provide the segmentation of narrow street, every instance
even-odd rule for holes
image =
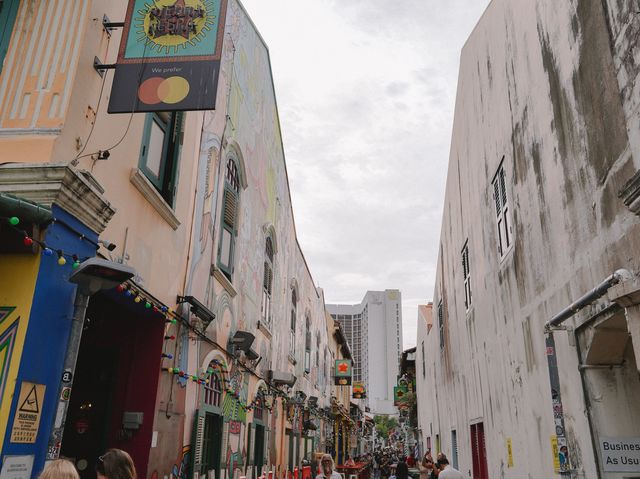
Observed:
[[[404,0],[392,3],[375,0],[0,0],[0,479],[640,479],[640,4],[634,0]]]

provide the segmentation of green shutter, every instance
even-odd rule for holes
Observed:
[[[0,4],[0,71],[1,73],[4,60],[9,47],[11,36],[17,15],[19,4],[19,0],[3,0]]]
[[[194,416],[192,435],[192,464],[191,471],[201,473],[203,454],[203,444],[205,425],[206,413],[200,410],[196,410]]]

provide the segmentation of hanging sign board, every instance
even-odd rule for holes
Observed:
[[[600,437],[601,462],[604,472],[627,472],[640,473],[640,437],[612,438],[614,437]]]
[[[351,385],[352,377],[352,371],[351,360],[345,359],[335,360],[335,383],[333,384],[340,386]]]
[[[108,109],[109,113],[121,113],[167,111],[214,110],[224,34],[227,0],[129,0]]]
[[[394,386],[394,405],[398,407],[401,403],[405,395],[406,395],[408,391],[406,386]]]
[[[17,409],[14,418],[10,441],[14,443],[35,443],[39,427],[46,385],[38,384],[22,381]]]

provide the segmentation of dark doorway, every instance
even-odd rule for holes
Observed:
[[[62,440],[61,455],[74,461],[82,479],[95,479],[94,465],[97,457],[112,447],[125,449],[133,457],[139,477],[146,477],[149,450],[151,445],[152,429],[164,333],[164,321],[160,315],[145,311],[144,307],[113,292],[113,297],[100,293],[91,298],[87,312],[76,368],[74,374],[72,392]],[[124,423],[126,412],[128,421]]]
[[[207,477],[212,477],[208,474],[213,470],[215,479],[220,479],[221,445],[220,439],[223,435],[223,416],[207,412],[205,416],[205,426],[203,438],[203,461],[202,468],[207,473]]]
[[[254,479],[256,479],[261,475],[264,462],[264,451],[265,447],[264,443],[265,435],[265,429],[263,425],[257,424],[255,426],[254,453]]]
[[[483,423],[471,424],[471,440],[472,452],[473,474],[473,479],[489,479],[486,453],[486,449]]]

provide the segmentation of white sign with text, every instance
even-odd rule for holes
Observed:
[[[34,461],[34,455],[24,455],[20,456],[16,455],[4,456],[2,467],[0,474],[0,479],[30,479]]]
[[[640,437],[617,438],[609,437],[600,437],[600,444],[603,469],[606,472],[640,472]]]

